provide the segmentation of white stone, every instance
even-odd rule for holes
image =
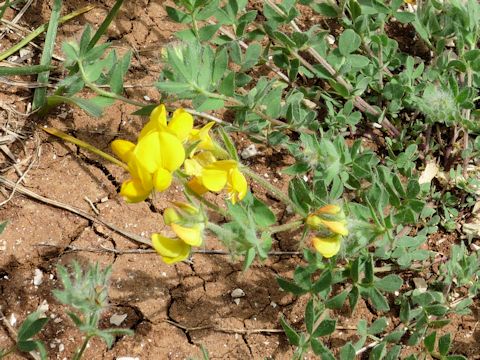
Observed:
[[[235,299],[236,298],[240,298],[245,296],[245,292],[241,289],[239,288],[234,289],[231,293],[231,297]]]
[[[36,268],[34,271],[34,275],[33,284],[36,286],[38,286],[42,284],[43,280],[43,273],[40,269]]]
[[[123,321],[127,318],[127,314],[113,314],[110,318],[109,320],[111,324],[118,326],[120,326]]]
[[[258,151],[255,145],[256,144],[251,144],[243,150],[242,151],[240,154],[241,158],[243,159],[247,159],[254,156],[258,154]]]

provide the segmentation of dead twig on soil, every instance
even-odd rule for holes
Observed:
[[[34,246],[43,247],[48,247],[63,248],[65,252],[82,252],[105,253],[113,253],[117,255],[132,254],[150,254],[157,252],[153,249],[127,249],[121,250],[112,248],[108,248],[101,245],[100,248],[84,247],[77,247],[73,245],[70,245],[66,247],[51,244],[41,243],[39,244],[34,244]],[[225,255],[223,256],[231,255],[229,252],[221,250],[211,250],[205,249],[203,250],[196,250],[192,251],[193,254],[210,255]],[[267,254],[270,256],[284,256],[288,255],[293,256],[300,256],[303,254],[301,252],[293,251],[272,251]]]
[[[111,230],[117,233],[134,242],[139,243],[146,245],[151,246],[150,241],[141,236],[134,234],[128,232],[97,217],[93,216],[82,210],[66,204],[41,196],[30,190],[24,187],[19,185],[12,181],[0,176],[0,183],[5,187],[12,189],[15,187],[17,192],[41,202],[68,211],[84,218],[93,222],[99,223],[107,227]]]
[[[218,327],[213,325],[209,325],[194,327],[188,327],[174,321],[168,320],[163,320],[165,322],[185,331],[185,332],[189,332],[203,330],[210,330],[227,333],[242,334],[247,335],[251,334],[266,333],[284,333],[284,329],[244,329],[226,328]]]

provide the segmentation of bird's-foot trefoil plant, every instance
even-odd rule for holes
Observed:
[[[101,116],[103,109],[120,101],[139,107],[135,114],[150,117],[134,140],[116,139],[111,145],[113,156],[56,129],[46,127],[45,131],[85,148],[126,170],[119,194],[129,203],[145,201],[152,193],[168,191],[173,183],[181,187],[185,199],[164,206],[165,233],[154,233],[144,243],[159,252],[159,260],[169,264],[195,260],[195,251],[214,234],[234,256],[243,256],[245,270],[256,260],[265,260],[283,232],[292,234],[302,255],[291,279],[277,278],[280,288],[306,300],[303,325],[289,323],[287,315],[279,321],[294,349],[296,360],[311,352],[323,359],[352,359],[360,355],[375,359],[465,359],[463,355],[452,355],[456,350],[452,335],[443,331],[453,316],[468,314],[479,289],[478,216],[480,133],[479,121],[480,55],[480,4],[475,0],[438,1],[368,0],[328,1],[295,0],[263,1],[261,6],[242,0],[176,0],[165,9],[172,20],[186,27],[175,34],[178,39],[161,50],[162,71],[156,85],[163,104],[145,104],[124,95],[122,82],[131,62],[130,52],[120,57],[86,27],[78,43],[72,40],[63,44],[68,72],[54,93],[47,94],[42,111],[62,102],[78,105],[93,116]],[[240,159],[232,134],[238,133],[291,158],[294,163],[280,170],[289,190],[283,189],[251,169],[251,162]],[[374,313],[374,320],[359,319],[348,340],[333,348],[326,339],[338,334],[340,308],[355,313],[360,302]],[[436,232],[456,234],[456,244],[443,254],[428,241]],[[280,204],[288,215],[279,219],[262,198],[265,193]],[[315,23],[302,21],[301,14],[307,8],[315,14]],[[425,271],[435,266],[441,269],[433,278],[425,279]],[[397,35],[400,28],[412,32],[408,42]],[[209,220],[212,211],[222,216],[221,224]],[[77,95],[86,88],[91,97]],[[251,192],[253,182],[263,190]]]

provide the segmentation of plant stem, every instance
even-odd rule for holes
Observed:
[[[282,191],[276,187],[259,175],[247,167],[242,167],[241,171],[251,178],[263,187],[270,193],[286,204],[286,205],[291,207],[293,211],[302,216],[306,216],[304,210],[300,208],[286,195]]]
[[[119,166],[128,171],[129,170],[127,164],[124,163],[110,155],[91,145],[85,142],[54,128],[41,128],[46,132],[50,134],[58,137],[66,141],[70,142],[87,150],[95,154],[100,156],[109,161]]]
[[[76,353],[72,359],[73,360],[80,360],[83,355],[84,352],[87,346],[89,341],[92,336],[91,335],[87,335],[83,343],[81,348]]]
[[[269,233],[270,234],[274,234],[276,233],[283,232],[297,228],[299,228],[305,222],[302,220],[296,220],[287,223],[275,226],[274,226],[264,229],[264,231]]]

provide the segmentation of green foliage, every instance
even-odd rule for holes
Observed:
[[[73,308],[76,312],[68,312],[68,314],[78,329],[85,334],[85,341],[82,347],[78,348],[73,359],[80,359],[87,344],[92,337],[99,337],[105,341],[108,347],[112,346],[116,335],[131,335],[132,331],[128,329],[99,329],[99,322],[101,318],[101,314],[105,311],[108,305],[108,285],[111,272],[111,266],[101,270],[98,264],[92,264],[84,271],[77,262],[73,262],[70,273],[63,265],[57,265],[57,270],[58,276],[63,286],[63,290],[54,290],[53,293],[58,301]]]

